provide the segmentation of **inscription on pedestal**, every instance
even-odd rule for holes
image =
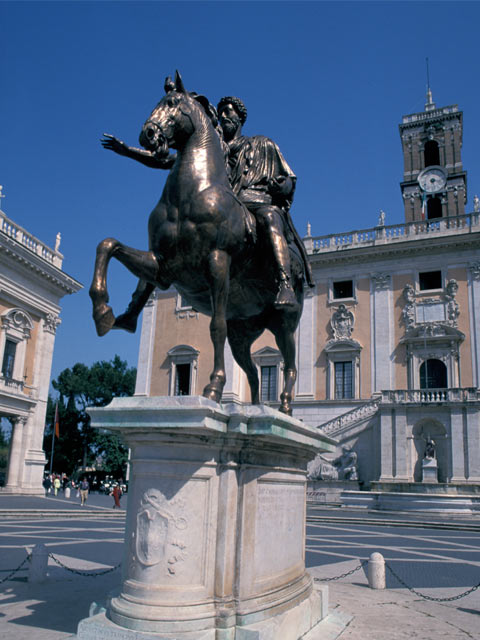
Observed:
[[[257,580],[262,580],[292,568],[297,562],[303,564],[304,520],[305,486],[301,483],[268,482],[262,481],[257,483],[257,501],[255,547],[255,563]]]

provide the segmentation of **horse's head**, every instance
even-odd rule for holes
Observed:
[[[139,139],[141,145],[161,159],[167,156],[169,152],[169,147],[177,149],[182,147],[199,125],[201,120],[202,108],[207,109],[201,100],[207,100],[200,96],[194,96],[186,91],[179,73],[177,70],[174,83],[169,77],[165,82],[165,88],[166,94],[154,109],[142,128]]]

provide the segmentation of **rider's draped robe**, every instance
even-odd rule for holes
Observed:
[[[284,158],[278,146],[269,138],[262,136],[251,137],[241,136],[229,142],[229,155],[228,160],[229,176],[233,191],[254,215],[255,209],[262,205],[273,206],[278,210],[285,224],[287,237],[291,236],[300,253],[304,265],[305,277],[309,286],[314,286],[313,278],[304,245],[295,228],[289,212],[293,197],[296,181],[296,177]],[[269,180],[277,178],[291,178],[293,187],[289,194],[281,196],[272,196],[268,187]]]

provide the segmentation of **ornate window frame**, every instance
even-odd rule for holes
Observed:
[[[188,345],[182,344],[174,347],[167,352],[167,356],[170,364],[169,389],[169,395],[171,396],[175,395],[176,366],[180,364],[190,364],[190,382],[189,380],[190,395],[195,395],[196,390],[196,386],[198,366],[198,361],[199,351]]]
[[[25,375],[25,363],[27,343],[31,336],[34,325],[32,318],[25,310],[18,308],[13,308],[5,311],[0,317],[1,324],[0,339],[0,353],[3,362],[3,356],[7,339],[17,344],[15,356],[12,379],[23,383]]]
[[[252,355],[252,359],[258,369],[259,381],[260,385],[261,385],[261,368],[264,366],[275,366],[277,369],[277,398],[273,401],[270,402],[278,402],[281,391],[283,388],[283,361],[281,353],[279,350],[267,346],[257,351]],[[261,396],[261,386],[260,386],[259,391]],[[269,401],[265,403],[269,405]]]
[[[332,400],[336,400],[335,395],[335,363],[348,361],[352,362],[352,398],[348,399],[358,399],[360,396],[360,357],[362,346],[358,341],[350,338],[342,338],[338,339],[333,339],[327,342],[325,349],[327,360],[327,399]]]

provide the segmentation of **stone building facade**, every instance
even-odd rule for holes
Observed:
[[[456,105],[437,109],[429,93],[424,111],[403,117],[400,129],[405,168],[401,189],[405,207],[405,222],[387,226],[382,212],[375,228],[316,237],[309,230],[304,240],[317,287],[306,294],[304,310],[297,334],[298,374],[293,413],[357,452],[359,478],[365,488],[373,482],[413,483],[422,481],[422,462],[427,440],[434,441],[439,481],[471,486],[480,483],[480,231],[478,203],[466,213],[466,176],[461,161],[462,114]],[[208,328],[209,319],[189,308],[175,291],[157,292],[144,312],[136,394],[142,395],[199,394],[208,381],[213,355]],[[262,400],[276,406],[282,385],[282,359],[271,335],[266,332],[251,349],[260,374]],[[249,400],[248,383],[226,347],[228,381],[223,400],[243,402]]]
[[[0,353],[1,357],[0,386],[0,416],[11,421],[12,429],[7,472],[3,492],[14,494],[42,495],[44,491],[42,484],[44,469],[47,461],[43,449],[43,439],[48,392],[56,330],[60,322],[60,299],[65,295],[77,292],[81,287],[79,283],[62,271],[63,255],[58,251],[59,237],[56,249],[51,249],[0,212]]]

